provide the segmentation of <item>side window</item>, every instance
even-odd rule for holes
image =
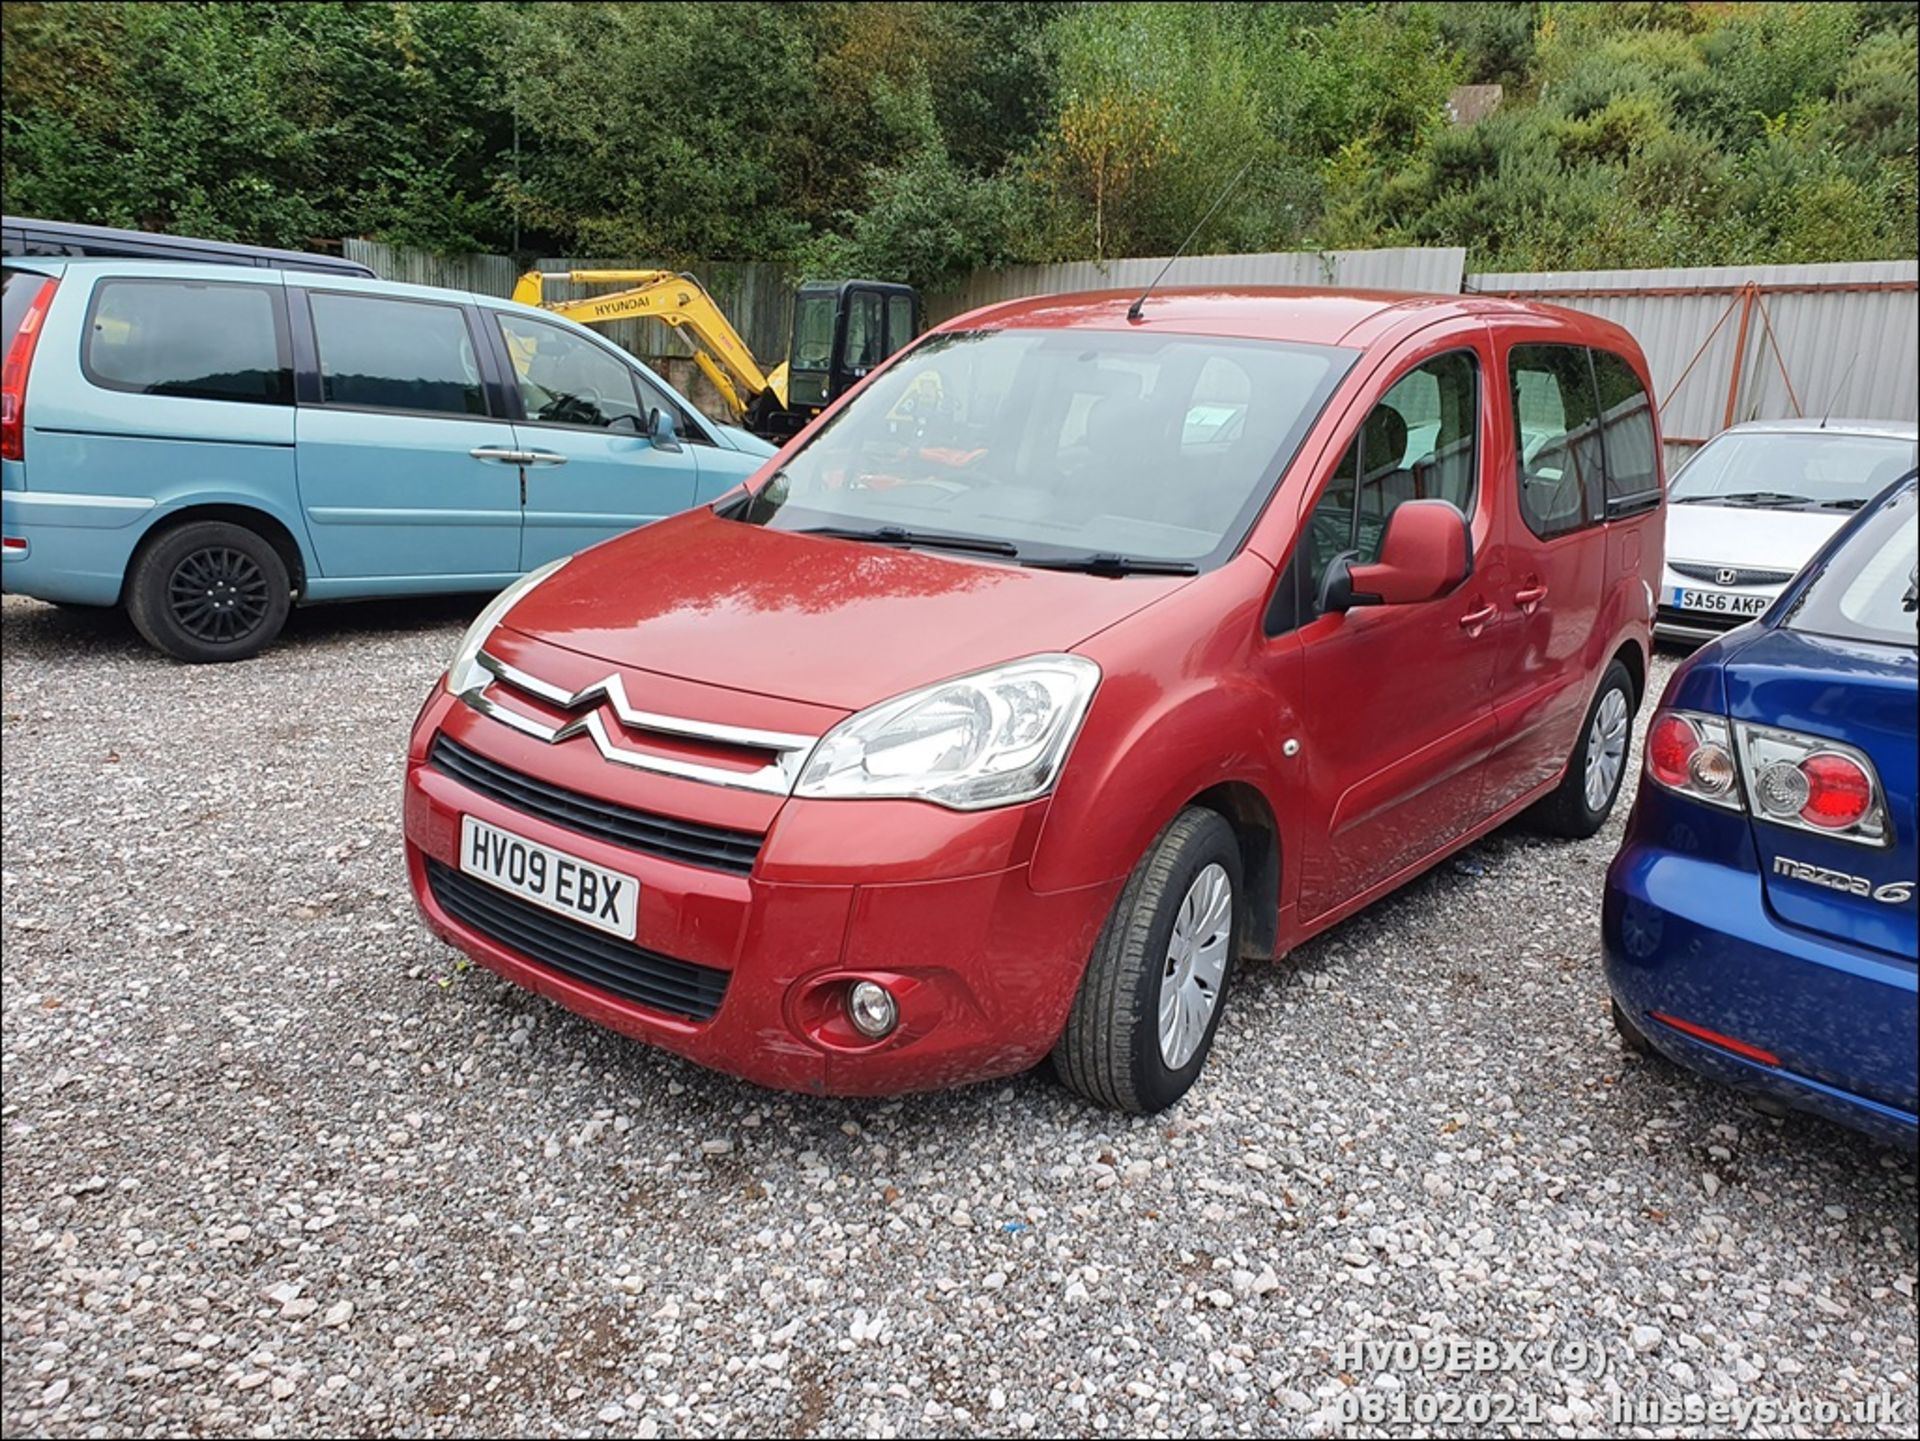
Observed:
[[[1621,356],[1596,349],[1591,354],[1598,398],[1605,465],[1606,514],[1613,515],[1658,505],[1663,497],[1651,401],[1631,366]]]
[[[1599,510],[1603,466],[1597,409],[1587,353],[1583,348],[1560,345],[1514,346],[1509,359],[1509,382],[1514,414],[1519,507],[1529,529],[1543,540],[1585,527]]]
[[[603,429],[617,425],[638,433],[647,427],[632,369],[592,342],[552,324],[507,312],[495,312],[514,368],[515,378],[529,421]],[[677,419],[679,407],[670,407]]]
[[[315,333],[323,404],[434,414],[485,415],[486,404],[476,355],[463,310],[449,304],[310,290],[308,298]]]
[[[914,338],[913,313],[913,303],[911,297],[897,294],[889,296],[887,301],[888,327],[886,354],[890,355],[899,350]]]
[[[850,296],[841,364],[847,369],[861,371],[877,365],[885,356],[882,330],[882,298],[878,293],[870,291],[853,291]]]
[[[101,387],[144,394],[265,404],[288,404],[291,399],[291,366],[274,285],[132,280],[103,280],[95,291],[81,360],[86,378]]]
[[[1309,594],[1316,595],[1330,563],[1348,553],[1363,564],[1378,559],[1389,515],[1401,504],[1412,499],[1444,499],[1471,518],[1476,506],[1479,433],[1478,370],[1471,353],[1454,351],[1429,359],[1402,376],[1368,415],[1309,517],[1302,552],[1307,561]]]

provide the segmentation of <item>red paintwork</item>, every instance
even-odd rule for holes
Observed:
[[[1589,316],[1505,300],[1312,291],[1165,291],[1149,301],[1143,325],[1186,333],[1338,344],[1361,352],[1236,555],[1203,576],[1114,580],[744,527],[699,510],[586,551],[512,610],[488,648],[522,668],[573,689],[618,672],[633,703],[662,714],[816,735],[852,711],[908,689],[1025,654],[1070,649],[1098,661],[1104,678],[1053,795],[1020,806],[965,815],[922,802],[790,800],[609,766],[585,739],[548,747],[436,693],[416,721],[408,759],[405,826],[414,888],[434,929],[488,966],[611,1027],[764,1084],[817,1092],[876,1095],[1008,1074],[1042,1060],[1060,1033],[1091,947],[1128,873],[1171,817],[1201,797],[1277,835],[1278,874],[1250,931],[1264,949],[1287,950],[1520,811],[1557,783],[1602,670],[1624,651],[1644,670],[1664,515],[1659,509],[1542,544],[1522,524],[1514,495],[1514,429],[1502,378],[1511,344],[1552,340],[1614,349],[1648,378],[1639,350],[1622,329]],[[1268,638],[1262,620],[1304,517],[1369,409],[1409,365],[1450,349],[1472,349],[1482,372],[1480,478],[1468,580],[1434,601],[1353,609]],[[640,944],[735,974],[718,1016],[696,1025],[611,998],[506,951],[443,916],[423,889],[423,855],[451,862],[463,811],[641,879]],[[619,849],[488,802],[422,762],[433,733],[439,731],[525,773],[638,808],[768,834],[752,876],[725,875]],[[1014,301],[942,326],[1127,329],[1128,293]],[[902,1027],[879,1044],[857,1037],[834,1011],[838,987],[857,975],[885,980],[900,1000]]]

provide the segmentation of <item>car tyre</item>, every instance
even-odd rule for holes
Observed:
[[[1624,1049],[1637,1056],[1651,1056],[1655,1054],[1655,1050],[1646,1034],[1626,1012],[1616,1000],[1609,1000],[1612,1025]]]
[[[1626,782],[1636,697],[1633,681],[1625,666],[1617,659],[1608,666],[1582,724],[1564,776],[1557,788],[1539,803],[1532,816],[1538,827],[1549,834],[1575,840],[1590,838],[1605,825]]]
[[[1129,877],[1095,945],[1063,1034],[1051,1055],[1055,1071],[1068,1088],[1096,1104],[1135,1114],[1152,1114],[1174,1103],[1190,1088],[1204,1064],[1218,1026],[1243,933],[1243,862],[1233,830],[1215,811],[1189,807],[1160,833]]]
[[[128,580],[127,609],[135,627],[150,644],[176,659],[193,663],[231,662],[254,656],[281,632],[292,604],[288,566],[272,543],[252,529],[225,521],[200,521],[166,532],[140,552]]]

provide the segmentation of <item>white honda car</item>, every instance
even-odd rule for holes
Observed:
[[[1666,533],[1666,563],[1654,630],[1659,638],[1708,640],[1763,613],[1796,572],[1849,517],[1890,483],[1915,468],[1920,428],[1909,422],[1830,419],[1761,421],[1738,425],[1715,436],[1684,464],[1671,482]]]

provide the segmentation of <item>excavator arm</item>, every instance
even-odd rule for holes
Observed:
[[[695,277],[662,270],[580,270],[545,272],[527,271],[516,284],[512,299],[590,326],[618,319],[653,318],[673,327],[690,341],[694,360],[720,394],[736,420],[744,419],[753,400],[770,390],[782,408],[786,405],[786,366],[783,362],[771,375],[762,371],[744,341]],[[542,286],[549,280],[588,284],[626,284],[626,289],[569,301],[545,301]]]

